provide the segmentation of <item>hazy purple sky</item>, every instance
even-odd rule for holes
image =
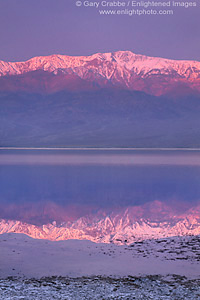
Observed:
[[[200,4],[199,0],[197,2],[198,7],[194,8],[180,8],[175,11],[173,16],[103,16],[98,14],[98,10],[91,8],[75,7],[75,0],[0,0],[0,60],[14,61],[21,60],[25,60],[38,55],[62,54],[73,55],[88,55],[98,52],[107,52],[121,50],[130,50],[136,53],[178,59],[191,59],[200,60]]]

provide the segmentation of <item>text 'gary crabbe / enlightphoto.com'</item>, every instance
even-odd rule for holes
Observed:
[[[81,1],[79,0],[75,2],[77,7],[87,8],[91,8],[95,9],[101,15],[108,15],[115,16],[124,15],[133,16],[156,15],[160,16],[161,15],[166,16],[166,15],[170,16],[175,14],[177,9],[195,9],[198,5],[198,3],[194,1],[181,1],[183,2],[175,1],[133,1]]]

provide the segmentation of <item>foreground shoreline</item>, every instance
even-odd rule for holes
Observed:
[[[135,277],[131,276],[120,278],[98,276],[74,278],[64,277],[45,277],[38,279],[30,278],[32,279],[10,277],[6,279],[0,279],[0,295],[5,299],[78,299],[137,299],[152,299],[156,300],[163,299],[199,299],[200,293],[200,279],[189,280],[184,276],[180,276],[173,274],[175,275],[161,276],[158,275],[142,277]]]
[[[91,277],[92,276],[119,277],[134,276],[141,277],[152,275],[157,275],[166,276],[169,274],[175,274],[179,276],[184,276],[190,279],[200,279],[200,236],[191,236],[173,237],[154,240],[155,239],[132,243],[131,245],[120,245],[101,243],[96,243],[86,240],[79,240],[51,241],[31,238],[24,234],[12,233],[0,234],[0,247],[1,251],[0,260],[0,278],[17,277],[24,278],[38,278],[55,276],[70,277],[75,278],[85,276]]]
[[[144,241],[122,246],[111,244],[98,244],[85,240],[70,240],[54,242],[47,240],[37,240],[22,234],[8,233],[0,235],[0,297],[5,300],[10,299],[48,300],[57,299],[63,300],[70,299],[104,300],[113,299],[150,299],[157,300],[200,299],[200,250],[199,246],[200,236],[186,236]]]

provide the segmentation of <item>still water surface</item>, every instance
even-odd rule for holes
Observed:
[[[43,204],[52,203],[62,208],[70,205],[74,205],[82,207],[108,208],[142,204],[147,202],[156,200],[173,203],[173,201],[179,201],[187,204],[191,206],[195,205],[200,199],[200,151],[88,151],[83,151],[79,150],[71,151],[64,150],[60,151],[36,150],[0,150],[0,218],[12,218],[15,216],[23,214],[22,209],[25,213],[34,206],[41,208]]]

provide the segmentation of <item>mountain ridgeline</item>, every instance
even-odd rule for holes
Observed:
[[[73,221],[64,222],[60,224],[55,221],[54,222],[42,225],[37,225],[15,220],[10,220],[0,219],[0,234],[12,232],[25,234],[38,239],[47,239],[56,241],[60,240],[77,239],[82,240],[86,239],[95,242],[105,243],[126,244],[130,244],[137,241],[142,241],[148,239],[155,239],[178,236],[196,235],[200,235],[200,229],[199,206],[196,206],[183,213],[175,212],[176,210],[158,201],[154,201],[154,202],[139,206],[135,206],[114,210],[110,215],[102,211],[97,214],[84,216]]]
[[[6,147],[154,147],[200,147],[200,62],[188,61],[176,61],[159,58],[153,58],[135,54],[127,51],[120,51],[115,53],[97,54],[86,57],[73,57],[57,55],[46,57],[37,57],[25,62],[9,63],[0,61],[0,147]]]

